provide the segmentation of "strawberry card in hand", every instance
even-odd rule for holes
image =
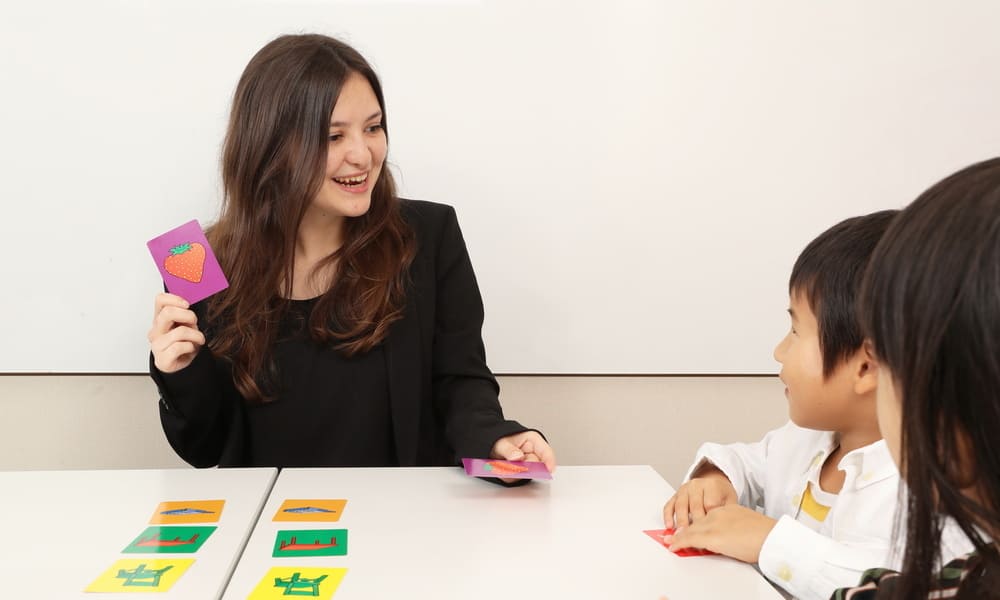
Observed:
[[[160,272],[168,291],[183,298],[192,304],[228,287],[228,282],[197,220],[193,220],[146,242],[149,250]]]
[[[669,549],[669,545],[663,542],[664,535],[672,535],[675,529],[671,528],[670,529],[648,530],[642,531],[661,545]],[[686,557],[691,556],[715,555],[717,553],[707,550],[695,548],[684,548],[673,552],[678,556]]]
[[[463,458],[462,461],[467,474],[476,477],[492,477],[508,479],[552,479],[552,475],[542,462],[526,461],[511,461],[496,459]]]

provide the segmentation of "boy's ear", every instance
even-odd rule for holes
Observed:
[[[860,349],[856,352],[854,360],[852,361],[855,372],[854,391],[857,395],[863,395],[874,393],[877,388],[878,376],[878,363],[874,355],[872,345],[869,340],[865,340]]]

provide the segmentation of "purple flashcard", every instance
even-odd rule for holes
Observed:
[[[228,282],[197,220],[192,220],[149,241],[147,245],[169,292],[178,295],[192,304],[228,287]]]
[[[510,479],[552,479],[552,475],[542,462],[524,461],[511,461],[496,459],[463,458],[462,462],[468,475],[478,477],[492,477]]]

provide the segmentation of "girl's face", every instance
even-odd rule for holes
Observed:
[[[886,442],[891,455],[898,468],[900,464],[901,399],[894,386],[894,377],[887,367],[879,364],[878,371],[878,384],[876,396],[876,410],[880,430]]]
[[[379,177],[387,152],[387,141],[382,125],[382,111],[372,87],[364,77],[353,72],[345,82],[337,99],[330,120],[328,152],[324,180],[320,189],[309,208],[309,213],[315,217],[332,218],[361,216],[369,210],[372,190]]]

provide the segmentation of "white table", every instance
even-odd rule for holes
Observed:
[[[276,469],[240,469],[212,470],[177,469],[166,470],[48,471],[0,472],[0,531],[4,537],[0,547],[0,594],[1,598],[116,600],[160,598],[194,600],[221,596],[276,476]],[[195,553],[171,556],[194,559],[194,563],[185,571],[167,593],[85,593],[83,589],[120,559],[157,558],[156,554],[126,554],[121,551],[146,529],[160,501],[226,500],[218,523],[195,524],[218,527]]]
[[[780,595],[750,566],[721,556],[679,558],[643,534],[642,530],[662,528],[661,508],[673,489],[648,466],[559,467],[554,480],[511,489],[468,477],[458,468],[343,469],[286,469],[281,472],[224,596],[228,599],[245,599],[272,566],[343,567],[349,568],[333,600],[411,598],[499,600],[556,599],[640,599],[740,598],[781,599]],[[278,530],[289,529],[345,528],[349,530],[347,556],[288,558],[271,558]],[[274,522],[272,518],[285,499],[325,499],[345,498],[348,502],[339,522],[326,524]]]

